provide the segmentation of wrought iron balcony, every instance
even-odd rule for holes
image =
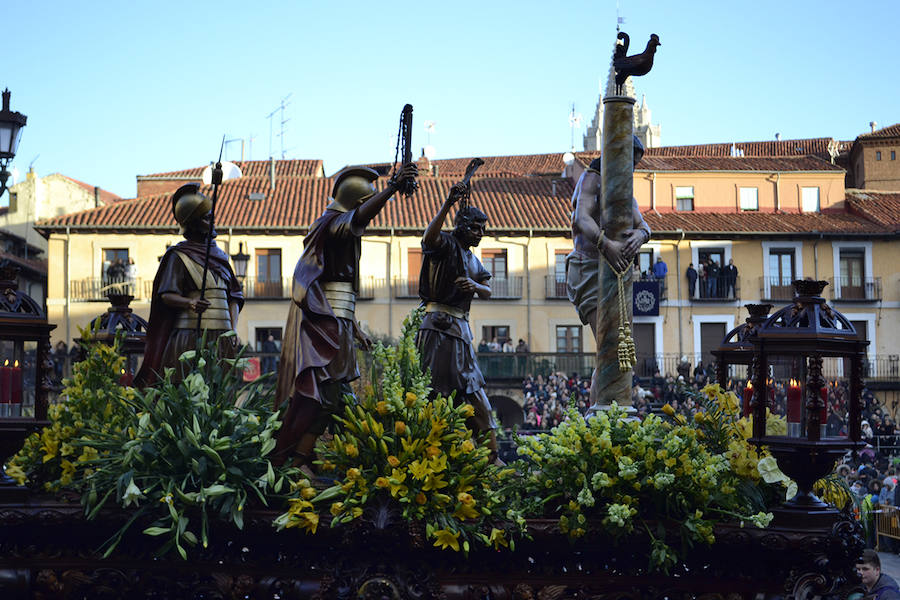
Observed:
[[[690,300],[696,303],[718,303],[740,301],[740,279],[733,281],[726,275],[721,275],[713,278],[698,278],[695,293]]]
[[[559,278],[561,277],[555,276],[545,276],[545,299],[567,299],[567,290],[565,277]]]
[[[84,278],[69,282],[69,299],[73,302],[108,302],[109,294],[128,294],[140,299],[149,298],[152,288],[152,280],[134,279]]]
[[[243,284],[243,288],[245,299],[265,300],[274,299],[284,299],[291,297],[292,278],[266,279],[261,279],[254,277],[245,277]]]
[[[395,277],[393,281],[392,290],[393,296],[398,299],[416,299],[420,296],[418,292],[419,286],[419,281],[418,277],[410,278]]]
[[[790,302],[793,298],[792,277],[769,276],[771,277],[759,277],[760,287],[760,299],[765,302],[771,301],[776,302]]]
[[[504,278],[493,277],[489,282],[492,292],[491,299],[495,300],[500,299],[518,299],[522,298],[523,280],[523,276],[511,276]]]
[[[882,283],[880,277],[833,277],[828,279],[831,292],[831,299],[835,301],[860,302],[874,302],[882,300]]]

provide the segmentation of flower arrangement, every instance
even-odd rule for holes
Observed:
[[[277,413],[271,413],[271,396],[259,381],[244,385],[242,378],[245,359],[218,358],[215,341],[201,350],[185,352],[179,359],[193,365],[190,371],[178,385],[171,382],[172,369],[167,369],[163,381],[156,387],[130,393],[125,401],[130,409],[129,418],[119,429],[96,436],[95,446],[100,454],[92,463],[94,471],[84,482],[82,500],[88,518],[94,518],[103,507],[113,503],[132,510],[131,518],[105,545],[105,556],[112,552],[132,523],[138,520],[154,522],[142,531],[148,535],[168,538],[157,553],[163,554],[174,548],[182,558],[187,559],[186,546],[208,545],[210,519],[215,518],[243,528],[243,510],[253,500],[267,506],[269,496],[279,493],[296,471],[292,469],[275,469],[266,457],[275,447],[274,434],[280,426]]]
[[[683,547],[714,542],[713,520],[725,518],[766,526],[773,516],[765,511],[768,495],[754,491],[765,484],[750,472],[759,462],[743,435],[736,416],[738,399],[715,388],[704,389],[708,411],[691,420],[670,410],[671,421],[652,415],[640,421],[631,418],[617,405],[586,420],[574,410],[569,413],[568,419],[549,433],[523,439],[519,452],[527,459],[525,493],[539,501],[545,514],[554,510],[560,513],[559,528],[573,539],[585,536],[589,530],[589,519],[598,531],[617,540],[638,530],[650,539],[649,570],[669,571],[679,560],[678,554],[667,541],[667,523],[679,531]]]
[[[327,505],[333,527],[359,519],[367,508],[395,510],[406,520],[425,522],[425,533],[437,548],[468,552],[473,543],[514,548],[515,538],[524,531],[525,521],[514,507],[511,491],[516,482],[514,469],[499,467],[489,461],[489,449],[474,442],[465,422],[475,411],[469,404],[454,405],[453,399],[438,396],[430,400],[430,374],[422,371],[414,339],[423,315],[421,309],[410,314],[404,322],[402,337],[397,347],[375,346],[372,377],[357,403],[348,402],[343,414],[335,416],[336,430],[332,439],[318,445],[320,471],[338,477],[339,484],[318,493],[303,479],[297,485],[298,492],[287,511],[275,521],[279,529],[295,527],[315,534],[320,520],[316,505]]]
[[[93,472],[93,461],[99,457],[98,447],[93,442],[94,437],[103,437],[122,429],[130,414],[127,401],[134,396],[134,389],[119,386],[118,380],[126,358],[120,354],[121,340],[117,339],[112,346],[90,341],[92,336],[91,330],[81,330],[86,358],[74,365],[72,377],[64,381],[63,402],[51,404],[48,408],[48,418],[50,425],[26,438],[23,448],[8,461],[6,473],[21,485],[29,484],[42,487],[44,491],[53,492],[76,487]]]

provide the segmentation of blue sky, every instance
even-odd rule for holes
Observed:
[[[32,162],[38,175],[60,172],[129,198],[135,194],[135,175],[200,166],[216,158],[221,138],[256,138],[245,146],[245,157],[260,160],[269,157],[269,114],[288,96],[284,142],[286,158],[322,158],[328,175],[349,163],[392,161],[399,112],[406,101],[415,105],[414,141],[416,152],[429,141],[423,126],[426,119],[436,123],[430,139],[438,158],[555,152],[570,148],[570,104],[590,122],[615,38],[616,0],[574,0],[564,3],[529,1],[295,2],[81,2],[6,0],[3,4],[3,56],[0,87],[12,90],[12,108],[29,116],[14,165],[24,174]],[[633,52],[642,49],[651,32],[662,39],[653,72],[634,81],[638,94],[645,94],[665,145],[773,139],[777,131],[783,139],[828,136],[850,140],[867,131],[870,120],[884,126],[900,122],[900,84],[896,27],[900,19],[900,3],[893,1],[792,0],[747,2],[619,0]],[[227,158],[240,159],[240,143],[228,146]],[[270,141],[276,158],[281,156],[281,139]]]

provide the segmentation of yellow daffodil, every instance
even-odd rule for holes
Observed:
[[[426,491],[438,490],[448,486],[449,484],[444,480],[442,475],[438,474],[428,474],[425,479],[425,482],[422,489]]]
[[[391,467],[397,467],[400,463],[399,459],[396,456],[390,455],[386,458],[388,463]]]
[[[407,429],[406,424],[402,421],[396,421],[394,426],[394,430],[397,435],[405,435]]]
[[[344,446],[344,450],[348,457],[354,458],[358,456],[359,454],[358,448],[353,444],[347,442]]]
[[[508,542],[505,537],[505,532],[502,530],[496,528],[492,528],[489,538],[489,542],[493,545],[495,549],[499,549],[499,545],[500,546],[508,547]]]
[[[475,413],[475,410],[472,404],[464,404],[460,407],[459,412],[463,417],[468,418],[473,417]]]
[[[407,407],[411,407],[415,405],[417,398],[416,394],[413,392],[407,392],[405,396],[405,404]]]
[[[418,460],[411,463],[408,468],[409,471],[415,479],[420,480],[424,479],[428,475],[430,471],[427,461],[418,461]]]
[[[450,548],[458,552],[460,547],[458,540],[460,533],[445,529],[443,529],[434,531],[435,539],[434,546],[443,549]]]
[[[386,415],[389,409],[387,402],[382,400],[377,402],[375,408],[379,415]]]

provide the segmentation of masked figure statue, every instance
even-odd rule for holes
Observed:
[[[419,294],[425,306],[426,313],[416,339],[423,367],[431,370],[433,392],[449,397],[452,392],[456,392],[455,402],[472,404],[475,413],[466,424],[478,435],[486,434],[493,459],[497,460],[497,448],[490,402],[484,390],[485,382],[472,345],[473,337],[469,322],[469,310],[473,297],[490,298],[491,290],[488,282],[491,276],[471,250],[479,244],[484,233],[487,216],[476,207],[467,205],[459,209],[455,218],[455,230],[451,233],[442,232],[441,228],[453,203],[467,192],[464,184],[456,184],[426,230],[422,239],[423,257],[420,279]]]
[[[183,379],[185,369],[178,359],[186,351],[196,349],[198,343],[197,328],[199,319],[201,333],[208,340],[219,338],[219,356],[232,357],[236,354],[237,336],[220,337],[224,333],[235,329],[239,312],[244,303],[241,285],[230,266],[227,255],[214,243],[215,231],[210,232],[212,201],[199,192],[199,184],[184,184],[172,196],[173,213],[186,240],[166,249],[154,279],[147,342],[142,366],[135,379],[135,386],[144,387],[154,384],[164,373],[164,368],[175,368],[172,379],[176,383]],[[207,240],[210,247],[205,289],[201,299],[201,291]]]
[[[335,176],[331,203],[311,227],[304,241],[304,251],[294,271],[292,297],[284,333],[275,402],[284,410],[273,461],[280,463],[290,459],[297,465],[310,469],[316,439],[331,421],[331,415],[341,409],[344,395],[353,393],[348,383],[359,377],[355,347],[357,343],[368,349],[371,341],[360,331],[355,318],[355,304],[359,286],[359,267],[362,235],[368,225],[405,181],[417,177],[415,163],[408,163],[383,191],[377,192],[373,183],[379,175],[373,170],[363,167],[349,167]]]

